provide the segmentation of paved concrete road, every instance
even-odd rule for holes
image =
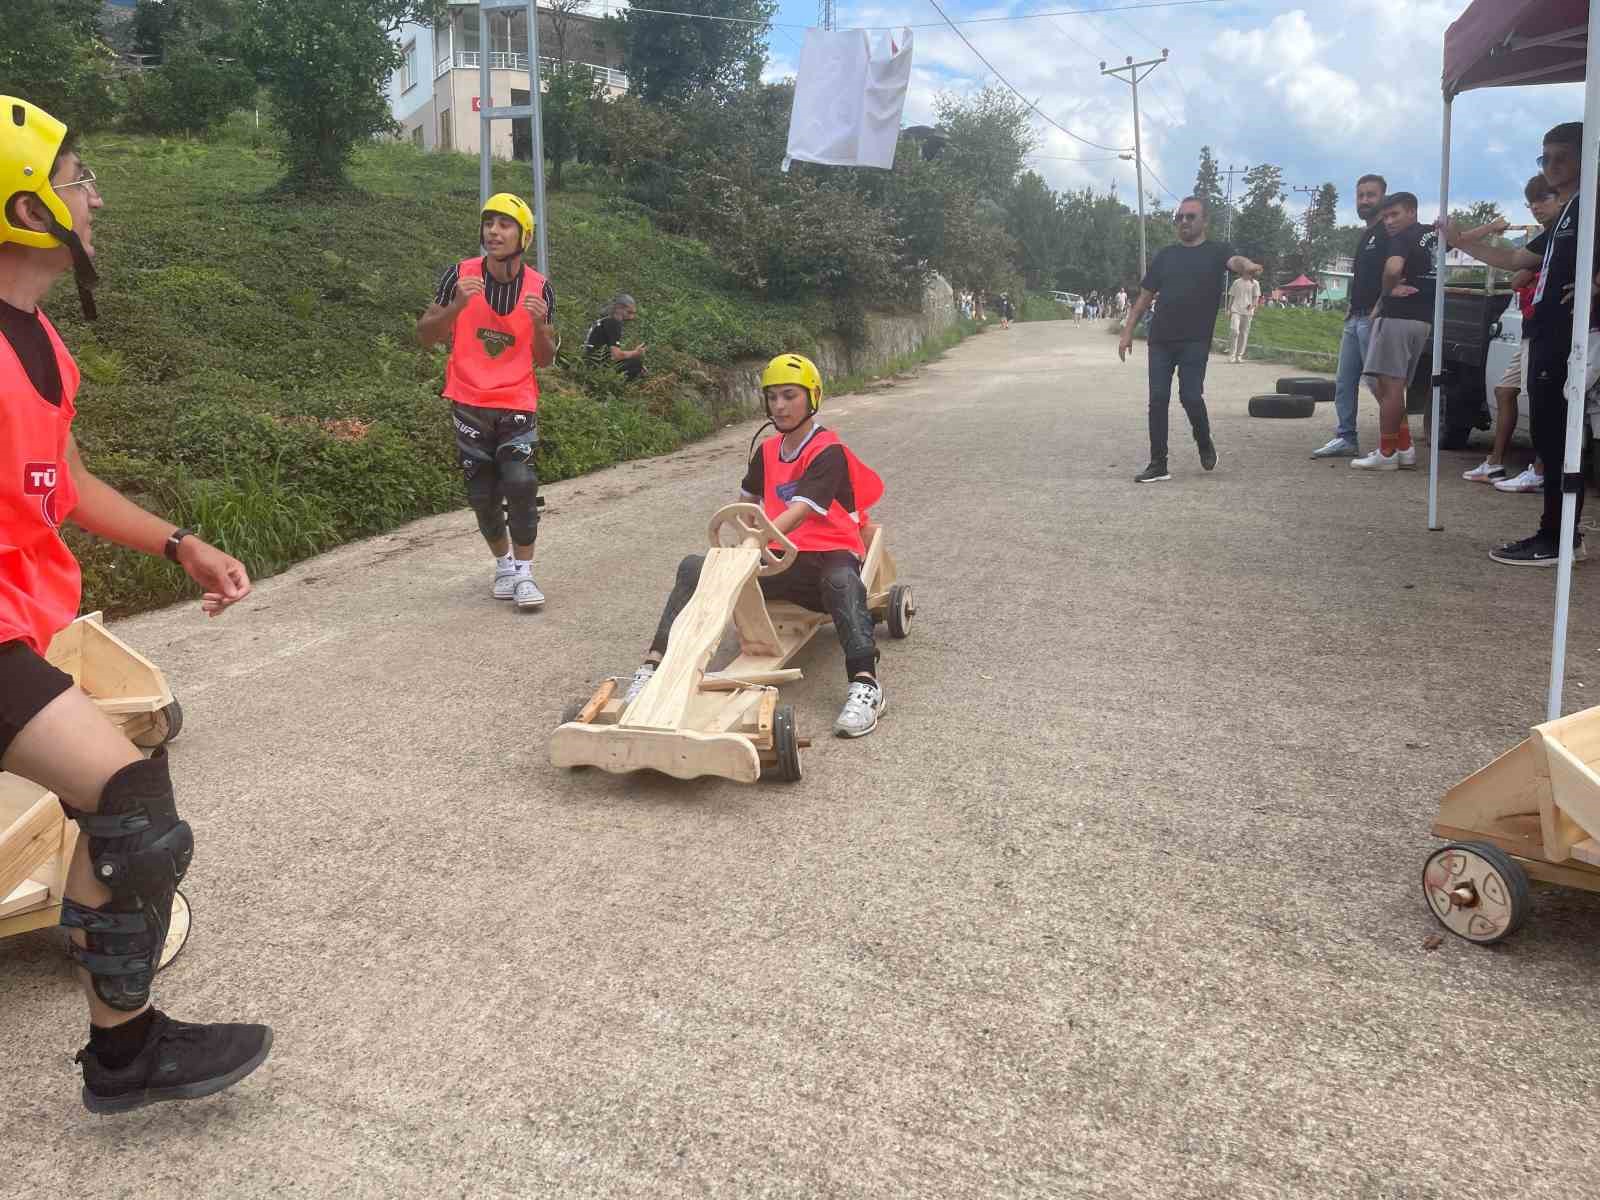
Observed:
[[[1449,940],[1433,952],[1418,884],[1438,796],[1540,719],[1554,573],[1499,568],[1483,556],[1494,539],[1531,533],[1538,501],[1458,481],[1468,456],[1447,455],[1443,533],[1425,533],[1423,475],[1366,476],[1306,459],[1332,420],[1251,421],[1244,403],[1279,371],[1213,361],[1209,388],[1222,464],[1201,474],[1177,409],[1171,484],[1134,486],[1144,459],[1143,360],[1119,366],[1110,336],[1057,323],[990,332],[899,387],[830,402],[827,417],[890,482],[880,515],[922,609],[910,640],[883,645],[890,714],[862,743],[824,738],[844,689],[838,646],[819,640],[789,696],[816,742],[800,784],[752,786],[554,771],[546,739],[564,704],[637,660],[673,574],[738,480],[749,425],[671,457],[551,487],[538,574],[550,607],[524,616],[488,599],[485,557],[465,512],[341,550],[264,584],[251,604],[213,623],[188,606],[127,622],[120,631],[165,666],[188,712],[174,767],[198,840],[193,941],[158,989],[177,1016],[271,1020],[278,1045],[259,1074],[224,1097],[103,1120],[82,1112],[71,1062],[83,1019],[52,930],[0,944],[5,1109],[0,1194],[23,1197],[1029,1196],[1408,1197],[1593,1195],[1600,1044],[1600,898],[1540,887],[1530,927],[1494,951]],[[1587,584],[1579,575],[1571,679],[1600,693],[1600,627]]]

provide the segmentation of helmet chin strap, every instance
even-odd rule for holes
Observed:
[[[51,234],[68,248],[72,258],[76,286],[84,317],[91,321],[97,319],[98,312],[92,289],[98,284],[98,274],[77,233],[64,227],[52,213],[49,217]]]

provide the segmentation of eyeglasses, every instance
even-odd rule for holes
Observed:
[[[1557,163],[1577,161],[1570,151],[1562,151],[1557,153],[1540,155],[1535,161],[1538,166],[1543,167]]]
[[[79,179],[53,186],[55,191],[59,192],[68,188],[84,186],[92,195],[99,195],[96,176],[92,170],[84,168]]]
[[[1173,218],[1175,223],[1190,221],[1198,221],[1202,219],[1202,214],[1196,213],[1177,213]]]

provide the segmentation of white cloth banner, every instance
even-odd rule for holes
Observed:
[[[800,59],[783,170],[795,159],[833,166],[864,166],[892,169],[912,63],[912,32],[903,28],[879,46],[877,58],[865,30],[829,31],[813,28],[808,29]]]

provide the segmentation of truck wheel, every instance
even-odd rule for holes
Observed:
[[[1308,396],[1319,402],[1331,402],[1334,398],[1334,381],[1318,377],[1281,377],[1276,381],[1275,392],[1280,394],[1301,395]]]
[[[1308,396],[1277,393],[1252,396],[1248,403],[1249,416],[1261,418],[1309,418],[1315,413],[1315,401]]]

